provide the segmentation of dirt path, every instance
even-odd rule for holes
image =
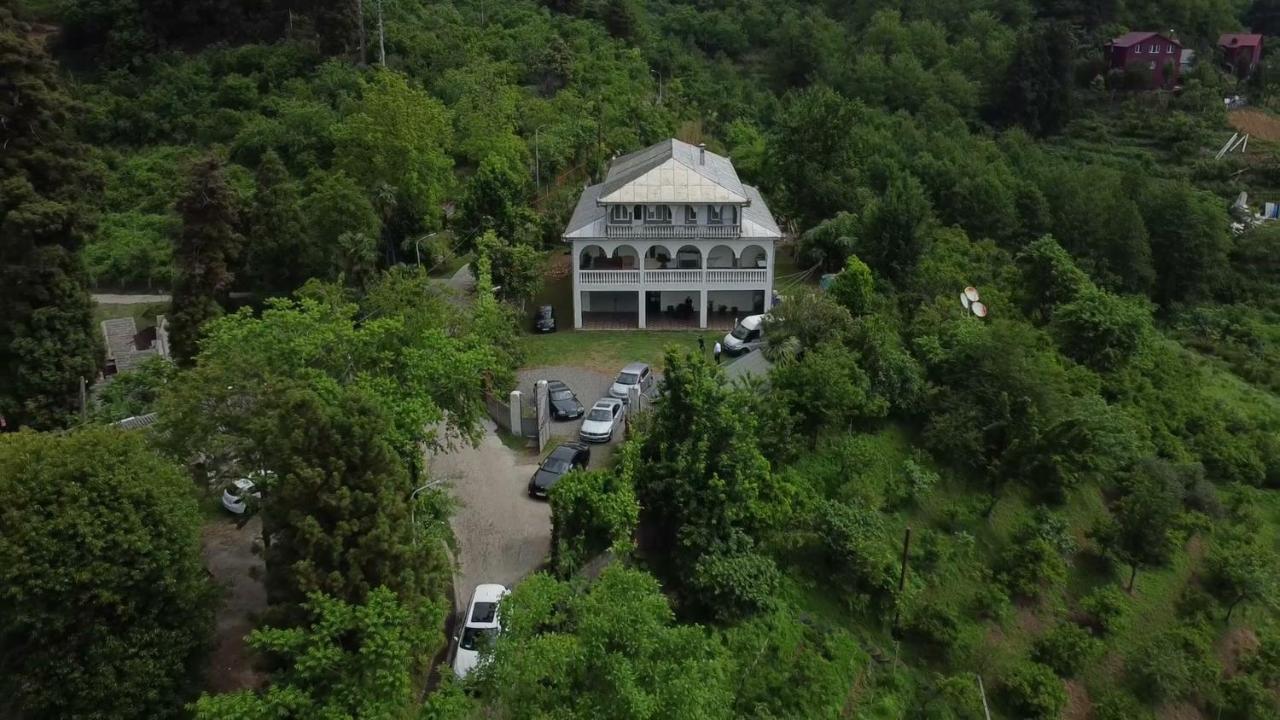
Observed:
[[[256,625],[256,617],[267,607],[265,590],[261,581],[265,570],[261,555],[253,552],[253,546],[261,540],[261,518],[253,518],[242,528],[237,528],[234,521],[228,517],[206,524],[202,532],[202,553],[206,566],[216,582],[225,589],[216,617],[215,646],[210,661],[207,690],[214,693],[228,692],[261,686],[266,677],[255,670],[253,653],[244,639]]]
[[[497,436],[493,425],[486,420],[486,433],[479,446],[433,457],[428,460],[432,478],[446,480],[459,505],[450,522],[458,542],[458,573],[455,579],[455,595],[459,607],[463,607],[477,584],[495,582],[510,587],[542,565],[550,550],[550,509],[546,502],[532,500],[527,493],[527,482],[537,467],[525,456],[505,446]]]

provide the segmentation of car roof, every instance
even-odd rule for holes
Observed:
[[[593,405],[593,409],[598,408],[610,409],[615,406],[622,404],[622,401],[616,398],[602,398]]]
[[[497,602],[507,593],[507,589],[501,584],[481,584],[476,587],[472,597],[472,604],[479,602]]]
[[[571,459],[582,447],[566,443],[558,446],[547,456],[547,459],[555,458],[558,459]]]
[[[559,380],[548,380],[548,389],[561,388],[569,389],[568,388],[567,384]]]
[[[626,365],[621,372],[638,373],[648,369],[648,364],[641,362],[633,362]]]

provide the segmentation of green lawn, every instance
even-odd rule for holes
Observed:
[[[584,331],[562,330],[555,333],[543,335],[525,335],[521,340],[526,353],[525,367],[566,366],[579,367],[612,374],[629,362],[636,361],[646,362],[658,370],[662,367],[664,350],[669,346],[696,352],[698,331],[659,331],[637,330],[615,331]],[[701,333],[709,350],[720,334],[709,330]]]

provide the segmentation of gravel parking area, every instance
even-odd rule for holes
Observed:
[[[459,505],[450,522],[458,542],[458,572],[455,578],[455,595],[460,607],[464,607],[477,584],[495,582],[510,587],[541,566],[549,554],[551,529],[549,504],[528,497],[527,484],[537,466],[532,455],[510,449],[499,439],[492,424],[486,420],[486,432],[479,445],[432,457],[428,461],[432,478],[445,480]]]
[[[589,409],[595,401],[606,397],[614,376],[576,367],[556,366],[520,370],[517,374],[518,382],[518,389],[528,397],[532,397],[534,385],[538,380],[560,380],[572,389],[584,407]],[[561,421],[552,420],[552,438],[563,438],[576,439],[581,420]]]

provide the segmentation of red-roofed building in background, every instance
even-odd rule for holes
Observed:
[[[1119,36],[1106,44],[1107,65],[1109,69],[1135,73],[1140,72],[1147,78],[1146,87],[1150,89],[1171,88],[1178,83],[1182,45],[1167,34],[1145,31],[1138,31]]]
[[[1263,39],[1262,34],[1238,33],[1223,33],[1218,40],[1218,45],[1222,50],[1226,62],[1231,69],[1241,75],[1247,75],[1255,69],[1261,60]]]

